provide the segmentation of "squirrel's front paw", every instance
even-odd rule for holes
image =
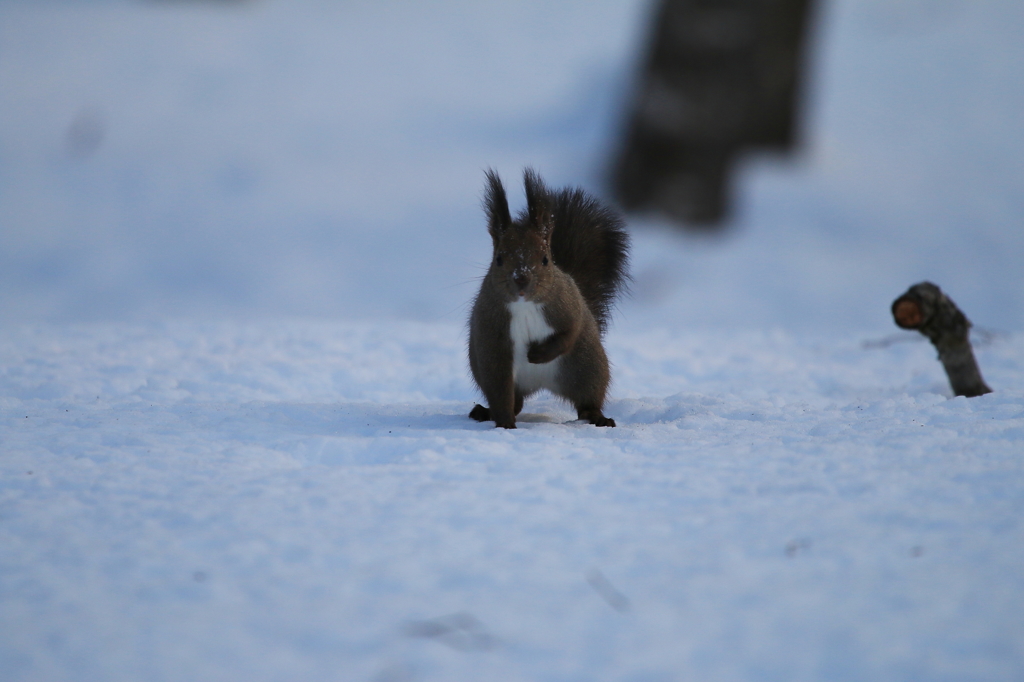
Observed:
[[[550,347],[544,345],[538,342],[531,342],[528,348],[527,355],[528,362],[534,364],[544,364],[553,360],[556,356],[552,356]]]

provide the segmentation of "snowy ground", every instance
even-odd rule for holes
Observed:
[[[615,430],[576,424],[568,408],[547,397],[528,402],[519,431],[498,431],[465,418],[475,396],[465,371],[463,318],[489,247],[478,206],[483,168],[494,166],[510,181],[529,163],[555,185],[580,182],[597,191],[645,14],[643,2],[169,2],[10,0],[0,3],[0,677],[3,681],[352,680],[361,681],[1024,680],[1024,150],[1024,5],[1010,0],[838,0],[824,4],[817,24],[805,153],[793,161],[752,160],[739,174],[736,223],[719,239],[682,236],[665,226],[635,223],[634,296],[622,302],[608,338]],[[889,302],[922,278],[941,284],[979,327],[977,355],[993,395],[953,399],[931,346],[892,325]]]
[[[646,19],[644,0],[403,3],[370,1],[8,0],[0,3],[0,312],[5,320],[98,321],[271,316],[458,321],[490,254],[479,206],[485,168],[494,167],[508,180],[513,204],[521,202],[518,175],[531,164],[554,186],[580,182],[598,192]],[[889,327],[887,304],[911,284],[929,278],[949,291],[980,326],[1024,330],[1024,125],[1024,5],[1015,0],[823,0],[814,32],[804,154],[789,162],[754,161],[738,177],[736,223],[721,240],[686,237],[656,226],[636,230],[635,299],[626,316],[634,324],[661,325],[667,316],[687,325],[856,331]]]
[[[569,421],[575,415],[550,399],[529,402],[518,432],[472,423],[459,327],[416,324],[293,324],[33,327],[4,335],[0,345],[3,490],[0,498],[1,658],[11,680],[1014,680],[1024,671],[1024,390],[1024,338],[997,337],[978,354],[996,393],[977,399],[952,398],[927,343],[806,342],[784,334],[612,334],[609,352],[619,367],[609,412],[620,426],[607,430]]]

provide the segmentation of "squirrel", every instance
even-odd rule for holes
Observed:
[[[527,206],[514,221],[510,214],[506,194],[497,173],[488,169],[484,203],[493,249],[492,260],[473,304],[469,322],[468,354],[472,375],[489,406],[476,404],[468,416],[480,422],[494,420],[496,427],[514,428],[525,398],[543,388],[574,404],[579,418],[598,426],[615,427],[615,422],[601,412],[610,378],[609,364],[601,341],[614,300],[627,287],[629,240],[621,217],[577,187],[550,192],[536,172],[529,168],[523,171]]]

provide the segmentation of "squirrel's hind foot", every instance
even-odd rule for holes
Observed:
[[[469,414],[469,417],[479,422],[491,421],[493,418],[489,409],[479,404],[476,404]],[[509,421],[500,423],[495,420],[495,426],[510,429],[516,429],[514,417]]]
[[[577,410],[579,419],[587,421],[595,426],[604,427],[615,427],[616,423],[613,419],[605,416],[599,408],[582,408]]]

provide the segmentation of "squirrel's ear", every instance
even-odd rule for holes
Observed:
[[[486,171],[487,185],[485,192],[484,204],[488,221],[488,230],[494,241],[512,224],[506,194],[499,177],[492,169]]]
[[[551,213],[550,196],[540,176],[531,168],[527,168],[524,172],[524,181],[528,215],[531,226],[541,231],[543,236],[548,239],[553,228],[553,217]]]

